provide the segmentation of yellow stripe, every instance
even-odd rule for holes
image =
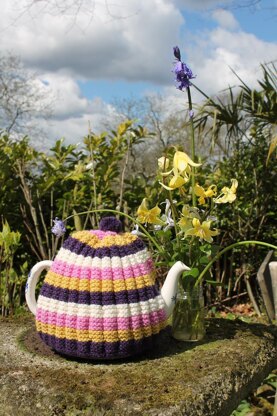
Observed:
[[[75,277],[69,277],[63,276],[54,272],[50,270],[47,274],[45,282],[56,287],[73,290],[94,292],[107,291],[111,291],[118,292],[124,290],[128,290],[139,289],[145,287],[152,286],[154,283],[154,272],[140,277],[120,280],[105,280],[107,279],[99,280],[94,279],[90,280],[86,279],[82,279]]]
[[[92,233],[88,231],[77,231],[72,234],[72,237],[80,241],[81,242],[86,244],[94,248],[109,247],[115,245],[120,246],[124,246],[129,244],[136,240],[138,237],[130,233],[127,233],[115,235],[109,235],[101,239]]]
[[[37,320],[36,325],[38,331],[47,334],[52,335],[56,337],[64,339],[75,340],[84,342],[88,341],[95,342],[106,342],[127,341],[132,339],[136,340],[140,340],[141,338],[146,337],[159,333],[161,329],[165,328],[167,321],[162,322],[153,326],[149,326],[141,328],[134,330],[118,330],[108,331],[86,330],[78,330],[73,328],[63,327],[43,323]]]

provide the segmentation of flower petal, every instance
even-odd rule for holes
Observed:
[[[174,189],[178,188],[184,185],[187,181],[186,179],[179,175],[177,176],[173,176],[171,180],[170,179],[169,188],[170,186],[173,190]]]
[[[236,190],[238,186],[238,181],[235,179],[231,179],[232,184],[231,187],[231,191],[234,193],[236,193]]]
[[[179,172],[184,172],[187,168],[188,165],[196,167],[201,166],[201,164],[193,162],[189,156],[184,152],[178,151],[176,151],[174,155],[173,162],[173,166],[179,170]]]
[[[163,156],[162,157],[158,159],[158,165],[159,169],[164,170],[168,169],[169,165],[169,159]]]

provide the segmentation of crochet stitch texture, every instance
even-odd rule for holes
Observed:
[[[129,233],[118,234],[113,231],[92,230],[76,232],[69,236],[58,253],[50,269],[47,274],[38,298],[38,306],[36,316],[36,326],[40,336],[44,342],[58,352],[66,355],[91,359],[113,359],[125,357],[139,353],[153,346],[154,340],[167,323],[164,308],[164,302],[155,283],[155,274],[152,260],[144,242],[137,237]]]

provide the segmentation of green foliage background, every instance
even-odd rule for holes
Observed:
[[[55,216],[61,219],[76,214],[67,224],[68,230],[97,227],[100,217],[93,214],[77,215],[83,211],[108,208],[118,209],[134,217],[143,197],[162,201],[162,195],[153,176],[146,177],[134,170],[134,159],[151,155],[151,145],[156,137],[134,121],[127,120],[114,129],[97,135],[91,132],[85,137],[81,145],[65,144],[63,139],[57,140],[48,153],[37,151],[26,137],[16,141],[3,131],[0,140],[0,207],[1,229],[4,237],[0,241],[0,309],[3,316],[14,312],[24,303],[22,291],[27,277],[27,270],[39,260],[52,258],[58,247],[51,230]],[[209,185],[216,180],[220,188],[230,183],[230,178],[236,178],[239,184],[236,203],[221,207],[217,226],[222,230],[217,242],[221,248],[240,240],[259,240],[275,244],[276,238],[276,149],[277,85],[275,67],[263,65],[263,77],[259,82],[259,90],[251,89],[240,79],[240,88],[235,92],[230,88],[224,97],[209,98],[204,94],[206,101],[198,109],[195,119],[197,141],[210,144],[210,155],[205,158],[199,179]],[[211,295],[220,300],[231,294],[236,281],[243,271],[249,277],[254,276],[265,254],[264,250],[251,247],[228,255],[217,264],[213,272],[222,285]],[[16,245],[10,250],[8,241],[13,234],[21,235]],[[133,225],[124,218],[125,229],[132,229]],[[188,126],[184,120],[182,128],[188,131]],[[14,280],[22,283],[13,285]]]

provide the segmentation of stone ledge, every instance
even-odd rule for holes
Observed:
[[[173,415],[198,416],[228,416],[247,395],[260,384],[272,369],[277,368],[277,327],[259,324],[247,324],[238,320],[211,319],[207,321],[207,336],[203,342],[191,344],[175,341],[168,332],[162,336],[157,350],[131,360],[105,363],[76,361],[59,356],[46,347],[36,335],[33,318],[28,316],[21,319],[0,319],[0,416],[29,416],[36,413],[42,416],[79,416],[154,415],[169,416]]]

